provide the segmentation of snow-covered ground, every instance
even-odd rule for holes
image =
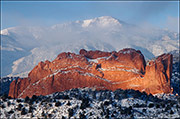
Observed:
[[[147,95],[146,93],[142,93],[138,91],[130,90],[117,90],[113,92],[108,90],[101,91],[97,91],[92,89],[86,88],[81,89],[74,89],[62,92],[60,92],[45,96],[34,96],[31,98],[26,97],[25,99],[11,99],[5,96],[0,96],[0,118],[35,118],[33,119],[42,118],[56,118],[69,119],[67,118],[73,119],[77,118],[86,119],[86,118],[91,119],[98,118],[102,119],[106,118],[110,118],[114,119],[119,118],[180,118],[180,96],[176,96],[171,94],[159,95],[161,94],[155,96],[151,95]]]

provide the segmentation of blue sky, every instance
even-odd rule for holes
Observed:
[[[88,19],[101,16],[111,16],[119,19],[128,23],[139,25],[146,24],[156,27],[167,28],[174,31],[178,31],[178,26],[179,14],[178,12],[179,6],[177,1],[171,2],[137,2],[139,1],[133,2],[125,2],[121,1],[113,2],[102,2],[98,1],[92,2],[76,2],[78,1],[70,2],[42,2],[44,1],[38,2],[16,2],[9,1],[5,2],[2,2],[1,7],[1,18],[2,24],[1,29],[17,26],[25,25],[29,25],[31,26],[35,25],[44,26],[49,26],[60,23],[78,20]]]

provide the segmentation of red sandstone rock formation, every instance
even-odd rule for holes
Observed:
[[[78,88],[87,87],[99,89],[106,89],[115,90],[119,88],[124,89],[133,89],[143,91],[154,94],[159,93],[171,93],[170,82],[171,75],[172,69],[172,54],[164,54],[155,59],[150,61],[146,64],[144,57],[141,52],[133,49],[127,48],[117,52],[87,51],[82,49],[78,55],[73,53],[63,53],[59,54],[55,60],[51,62],[50,61],[40,62],[29,74],[27,78],[17,80],[12,82],[10,86],[9,96],[16,98],[24,98],[28,95],[30,97],[34,95],[45,95],[74,88]]]

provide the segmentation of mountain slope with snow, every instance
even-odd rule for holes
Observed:
[[[82,21],[69,22],[67,23],[54,25],[50,27],[16,27],[5,29],[1,31],[1,37],[2,43],[1,47],[2,53],[2,77],[7,75],[12,76],[27,76],[28,72],[40,61],[51,60],[55,58],[59,53],[64,52],[71,52],[78,53],[79,50],[83,48],[87,50],[94,50],[111,51],[115,50],[118,51],[123,48],[133,48],[141,50],[147,59],[153,58],[155,56],[178,49],[179,47],[179,42],[178,40],[179,34],[167,30],[163,30],[146,28],[139,26],[131,25],[112,17],[108,16],[105,16],[96,18]]]

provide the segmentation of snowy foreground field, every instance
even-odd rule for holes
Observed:
[[[12,99],[6,96],[1,96],[0,99],[0,118],[59,118],[66,119],[70,118],[73,119],[77,118],[84,119],[89,118],[87,119],[102,118],[102,119],[109,118],[115,119],[118,118],[176,118],[180,118],[180,96],[178,96],[167,94],[166,95],[160,94],[154,96],[150,94],[142,93],[138,91],[130,90],[123,90],[119,89],[113,92],[113,91],[106,90],[102,91],[103,90],[97,91],[92,89],[86,88],[81,89],[73,89],[68,91],[55,93],[50,95],[44,96],[34,96],[31,98],[26,97],[25,99]]]

